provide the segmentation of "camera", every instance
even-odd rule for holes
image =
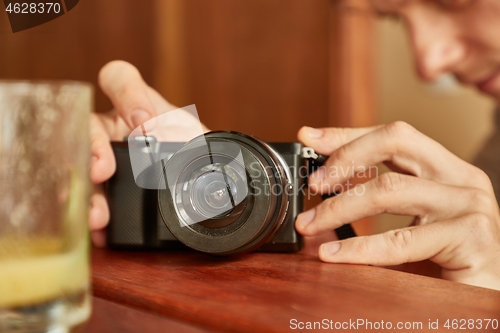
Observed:
[[[199,136],[186,143],[157,141],[154,137],[149,136],[129,138],[126,142],[111,142],[117,166],[114,176],[108,180],[105,188],[110,211],[110,221],[107,234],[108,246],[117,249],[170,249],[189,248],[213,255],[230,255],[250,252],[254,250],[272,252],[295,252],[301,249],[302,239],[294,227],[296,216],[304,210],[304,193],[307,177],[317,156],[311,148],[304,147],[299,143],[268,143],[246,134],[228,131],[212,131]]]

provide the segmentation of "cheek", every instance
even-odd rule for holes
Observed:
[[[472,45],[483,49],[482,51],[490,53],[489,55],[500,61],[500,1],[496,0],[475,0],[474,4],[468,9],[464,10],[462,27],[467,27],[466,31],[468,39],[472,41]]]

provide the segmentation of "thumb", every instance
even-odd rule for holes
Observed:
[[[104,93],[110,98],[119,116],[123,118],[129,129],[136,128],[157,115],[147,93],[149,87],[145,82],[137,69],[132,65],[124,61],[112,61],[104,66],[101,70],[98,78],[99,84]]]
[[[366,264],[381,266],[388,266],[430,259],[445,268],[452,269],[462,269],[463,263],[457,262],[457,249],[467,238],[466,228],[459,228],[456,221],[449,220],[426,225],[393,230],[376,235],[352,238],[337,242],[324,243],[319,250],[319,256],[324,262],[341,263]]]
[[[342,146],[358,138],[375,130],[382,125],[362,128],[314,128],[305,126],[300,129],[298,133],[298,140],[306,146],[313,147],[319,154],[331,155],[336,150]]]

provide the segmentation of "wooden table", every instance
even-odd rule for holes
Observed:
[[[87,328],[88,332],[276,332],[298,331],[299,325],[317,322],[329,327],[348,324],[352,331],[352,322],[359,323],[358,330],[362,331],[371,328],[388,329],[389,322],[395,332],[400,321],[403,325],[422,325],[422,331],[428,330],[429,320],[434,323],[437,319],[439,331],[451,331],[443,328],[447,319],[500,319],[500,292],[384,268],[356,265],[321,263],[317,258],[301,254],[279,254],[257,253],[231,258],[216,258],[193,252],[116,252],[105,249],[94,249],[92,256],[94,303],[94,314]],[[490,325],[489,329],[480,331],[495,331]]]

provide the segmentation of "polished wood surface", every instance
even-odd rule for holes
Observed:
[[[167,332],[186,333],[200,333],[215,332],[217,331],[208,330],[164,317],[102,299],[93,297],[91,319],[78,332],[85,333],[161,333]]]
[[[388,269],[369,266],[321,263],[316,257],[299,254],[281,254],[255,253],[232,258],[216,258],[193,252],[115,252],[105,249],[93,250],[92,258],[94,295],[115,302],[154,313],[171,319],[226,332],[282,332],[290,330],[290,321],[320,321],[324,319],[343,321],[362,319],[370,321],[422,322],[425,330],[429,320],[439,320],[442,324],[446,319],[463,318],[500,318],[500,292]]]

